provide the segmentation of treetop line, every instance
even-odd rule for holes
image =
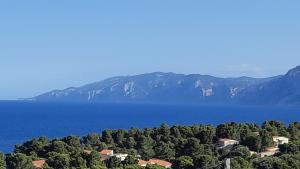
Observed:
[[[219,169],[229,167],[236,169],[269,169],[273,168],[280,169],[296,169],[300,168],[300,123],[296,122],[289,124],[287,128],[282,122],[276,121],[266,121],[260,127],[256,124],[246,123],[227,123],[221,124],[216,127],[209,125],[177,126],[170,127],[164,123],[160,127],[140,129],[133,128],[128,130],[104,130],[101,134],[93,133],[81,138],[76,136],[69,136],[59,139],[50,140],[45,137],[36,138],[26,142],[21,145],[16,145],[13,153],[0,155],[0,169],[32,169],[36,168],[51,169],[95,169],[114,168],[137,169],[144,168],[148,169],[157,168],[192,169]]]

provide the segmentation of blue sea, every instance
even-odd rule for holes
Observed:
[[[274,106],[270,107],[245,106],[227,105],[180,105],[144,104],[116,104],[94,103],[43,103],[31,102],[9,101],[0,101],[0,151],[8,153],[13,150],[14,146],[32,138],[42,136],[46,136],[50,138],[55,138],[70,135],[77,135],[82,136],[94,132],[100,133],[103,129],[128,129],[132,127],[141,128],[158,126],[163,123],[174,125],[210,124],[215,125],[226,122],[248,122],[260,124],[266,120],[279,120],[287,124],[296,121],[300,121],[300,107],[278,107]]]

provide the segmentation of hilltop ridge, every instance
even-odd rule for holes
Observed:
[[[235,78],[223,78],[207,75],[193,74],[187,75],[181,74],[157,72],[130,76],[121,76],[109,78],[104,80],[79,87],[72,87],[61,90],[54,90],[44,94],[31,98],[29,100],[56,102],[137,102],[168,103],[216,103],[261,104],[283,104],[296,105],[300,104],[300,66],[297,66],[284,75],[266,78],[239,77]]]

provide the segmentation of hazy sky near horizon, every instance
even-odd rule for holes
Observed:
[[[153,0],[149,1],[133,0],[120,1],[112,0],[107,1],[97,0],[84,1],[80,0],[37,0],[15,1],[0,1],[0,99],[11,99],[31,97],[53,89],[62,89],[71,86],[79,86],[91,82],[98,81],[111,76],[122,75],[129,75],[160,71],[164,72],[208,74],[216,76],[227,77],[245,76],[264,77],[282,74],[300,63],[300,1],[264,0],[241,1],[237,0],[211,0],[207,1],[195,0]]]

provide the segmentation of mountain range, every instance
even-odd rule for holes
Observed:
[[[267,105],[300,105],[300,66],[292,69],[285,74],[273,77],[265,78],[237,77],[239,78],[222,78],[206,75],[193,74],[187,75],[181,74],[157,72],[132,76],[122,76],[109,78],[104,80],[79,87],[72,87],[62,90],[54,90],[29,99],[28,100],[51,102],[99,102],[154,103],[195,103],[204,104],[208,103],[229,104],[244,104]]]

